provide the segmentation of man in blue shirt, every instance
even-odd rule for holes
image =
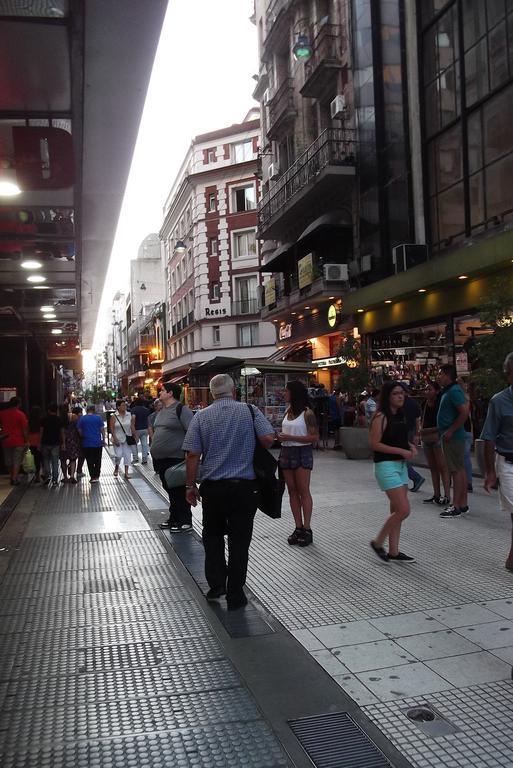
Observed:
[[[146,464],[149,450],[148,443],[148,419],[150,415],[150,411],[145,402],[139,395],[130,407],[131,414],[135,415],[135,427],[137,434],[137,439],[141,442],[142,464]],[[138,463],[138,449],[137,444],[131,446],[133,459],[133,463]]]
[[[439,368],[438,382],[442,388],[442,393],[437,418],[437,424],[445,459],[453,484],[453,503],[440,513],[440,517],[447,519],[459,517],[468,511],[467,498],[467,479],[464,463],[465,441],[465,431],[464,426],[469,414],[469,407],[465,393],[456,380],[457,375],[455,365],[445,364]]]
[[[499,499],[501,511],[510,514],[513,526],[513,353],[509,353],[504,362],[504,368],[509,386],[493,396],[489,404],[487,416],[481,435],[481,439],[485,440],[485,480],[484,487],[487,492],[496,487],[499,480]],[[513,527],[512,528],[512,538],[510,550],[505,564],[506,570],[513,571]]]
[[[194,507],[202,497],[203,517],[203,541],[205,552],[205,575],[210,588],[206,598],[213,601],[226,594],[228,610],[234,610],[248,604],[244,592],[249,550],[258,498],[258,489],[253,468],[253,457],[255,445],[255,432],[262,446],[269,449],[274,443],[274,429],[258,408],[236,401],[234,381],[226,374],[219,374],[210,381],[210,390],[215,402],[205,409],[198,411],[189,426],[182,448],[188,452],[186,462],[186,499]],[[201,497],[195,484],[200,456],[202,461]],[[225,559],[225,533],[228,537],[228,565]],[[254,423],[250,410],[251,406],[254,411]]]
[[[91,483],[95,483],[99,481],[101,469],[101,463],[102,451],[105,439],[105,432],[104,423],[102,417],[95,413],[95,405],[88,405],[85,417],[81,416],[77,423],[77,428],[82,440],[82,448],[87,464]]]

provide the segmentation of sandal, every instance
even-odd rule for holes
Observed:
[[[303,532],[303,528],[296,528],[293,533],[289,536],[287,540],[289,545],[294,545],[298,544],[301,536]]]
[[[300,534],[297,542],[299,547],[305,547],[313,543],[313,534],[311,529],[303,528]]]

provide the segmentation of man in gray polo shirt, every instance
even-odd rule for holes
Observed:
[[[510,514],[512,523],[512,538],[510,550],[505,565],[506,569],[513,572],[513,352],[507,355],[504,362],[504,369],[509,386],[493,396],[489,404],[486,420],[481,435],[481,439],[485,440],[485,477],[484,488],[488,492],[499,483],[499,499],[501,511]]]
[[[209,387],[215,403],[197,412],[188,429],[182,448],[187,452],[186,499],[194,507],[202,497],[203,527],[202,537],[205,551],[205,575],[210,588],[207,594],[207,600],[215,600],[226,594],[228,610],[235,610],[248,604],[244,592],[249,550],[258,498],[258,489],[253,468],[253,457],[255,445],[255,431],[261,445],[269,449],[274,441],[274,429],[258,408],[236,401],[234,381],[226,373],[212,377]],[[199,492],[196,486],[197,470],[202,456],[202,480]],[[228,539],[228,564],[225,559],[225,533]],[[250,410],[250,406],[254,412],[254,423]]]

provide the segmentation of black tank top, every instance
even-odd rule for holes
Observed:
[[[408,439],[408,427],[403,413],[397,413],[391,416],[387,420],[387,424],[380,441],[385,444],[394,447],[410,450]],[[387,461],[395,461],[399,460],[403,461],[404,457],[400,454],[384,453],[375,450],[374,455],[374,462],[377,463]]]

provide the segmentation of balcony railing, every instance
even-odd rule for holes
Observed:
[[[305,63],[305,81],[300,93],[304,96],[314,98],[319,97],[327,86],[332,84],[337,72],[343,65],[343,52],[345,48],[345,41],[341,25],[325,24],[320,29],[313,42],[313,54],[310,60]]]
[[[249,315],[258,313],[260,309],[260,303],[259,299],[255,297],[232,302],[232,315]]]
[[[320,135],[280,178],[277,182],[261,200],[258,211],[258,221],[260,233],[265,229],[274,217],[300,192],[318,176],[323,169],[331,165],[336,166],[354,166],[356,162],[356,146],[355,131],[351,129],[328,128]]]
[[[277,90],[269,102],[268,131],[268,136],[272,137],[281,121],[287,116],[296,113],[294,99],[293,78],[286,78]]]

